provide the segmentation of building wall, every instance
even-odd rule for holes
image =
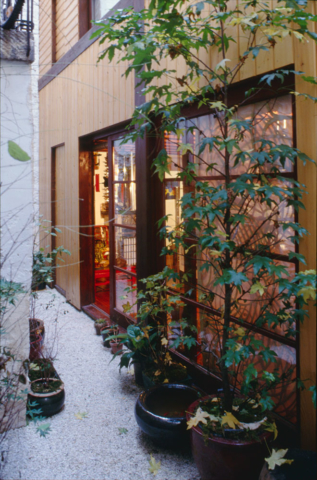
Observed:
[[[69,269],[66,296],[76,307],[80,309],[79,251],[78,224],[79,226],[78,143],[79,137],[108,127],[130,118],[134,105],[134,82],[131,76],[126,80],[121,76],[127,66],[118,62],[116,57],[110,65],[103,61],[96,65],[99,49],[98,42],[95,42],[40,91],[40,117],[41,131],[40,154],[40,200],[44,217],[50,220],[51,210],[50,200],[51,170],[51,149],[55,146],[65,143],[67,191],[68,198],[65,219],[67,230],[65,247],[71,251],[71,265]],[[290,37],[279,43],[268,52],[261,52],[255,61],[247,60],[235,81],[240,81],[293,63],[296,70],[305,70],[309,75],[316,76],[316,48],[313,42],[302,44]],[[304,199],[306,210],[300,213],[300,222],[310,231],[311,235],[300,241],[299,251],[307,255],[307,269],[316,269],[316,205],[317,169],[311,164],[305,166],[298,164],[298,177],[307,185],[308,194]],[[316,105],[297,99],[296,120],[296,141],[298,146],[316,160]],[[302,377],[316,379],[316,308],[310,306],[309,311],[310,317],[301,328],[301,344],[300,361]],[[316,444],[316,413],[312,405],[310,393],[304,392],[301,412],[303,444],[313,449]],[[243,54],[246,48],[244,35],[236,27],[232,27],[232,35],[237,36],[237,41],[227,55],[231,60],[230,67]],[[208,64],[214,66],[221,60],[217,53],[204,51],[199,55]],[[177,60],[177,74],[180,78],[184,72],[183,60]],[[305,85],[305,91],[312,90],[311,94],[316,96],[315,87]],[[160,63],[162,68],[166,67],[167,60]],[[300,81],[296,80],[300,89]]]
[[[31,65],[35,54],[33,41],[31,55],[26,57],[26,32],[6,31],[1,30],[1,77],[0,100],[1,108],[0,127],[1,149],[0,153],[1,163],[1,196],[0,200],[1,252],[1,277],[9,281],[19,282],[23,285],[25,292],[18,296],[15,305],[2,305],[6,308],[4,316],[1,316],[1,327],[0,342],[1,354],[4,355],[4,348],[12,353],[17,361],[11,362],[7,370],[13,375],[24,373],[22,362],[29,357],[29,325],[30,307],[29,298],[32,274],[34,219],[34,207],[38,212],[38,204],[34,198],[33,167],[38,161],[38,144],[34,135],[38,127],[38,92],[36,88],[36,66]],[[0,429],[13,428],[25,425],[25,416],[27,396],[19,393],[27,386],[19,383],[16,392],[11,393],[20,395],[20,401],[11,400],[4,411],[2,407],[0,414]],[[19,145],[32,158],[25,162],[20,162],[8,154],[8,144],[10,140]],[[37,10],[35,5],[35,23]],[[2,371],[1,376],[8,374]]]

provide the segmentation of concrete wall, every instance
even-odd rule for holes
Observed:
[[[35,49],[33,39],[31,55],[26,58],[26,32],[21,32],[0,30],[1,52],[0,74],[1,78],[0,95],[1,116],[0,121],[0,161],[1,171],[0,224],[1,228],[0,243],[0,275],[7,280],[22,283],[26,293],[19,295],[15,306],[8,305],[4,315],[1,315],[0,354],[4,357],[4,347],[15,355],[15,361],[7,363],[7,371],[17,374],[23,372],[22,362],[29,357],[29,328],[30,304],[29,300],[32,272],[33,245],[36,232],[34,218],[38,218],[38,144],[39,126],[37,81],[38,77],[38,5],[35,5]],[[17,427],[25,424],[26,396],[22,394],[22,398],[14,402],[7,413],[0,409],[0,429]],[[8,144],[10,140],[16,143],[32,158],[28,161],[21,162],[13,158],[8,151]],[[15,392],[20,396],[20,392],[25,389],[25,385],[17,383]],[[2,375],[6,375],[2,369]]]

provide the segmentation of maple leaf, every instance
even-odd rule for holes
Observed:
[[[88,417],[88,413],[86,412],[79,412],[75,414],[75,417],[80,420],[81,420]]]
[[[257,283],[253,284],[250,290],[250,293],[253,294],[259,292],[260,296],[264,296],[263,295],[265,291],[265,287],[259,282],[255,282]]]
[[[264,417],[263,419],[257,422],[247,423],[242,423],[241,421],[240,426],[242,426],[244,428],[252,431],[258,429],[262,424],[263,423],[267,420],[267,417]]]
[[[274,441],[277,438],[278,434],[278,432],[277,427],[275,422],[272,422],[272,423],[268,425],[265,429],[265,430],[273,433],[274,435]]]
[[[226,412],[225,410],[225,414],[227,414],[223,416],[221,422],[222,425],[228,425],[229,428],[236,429],[236,426],[240,426],[240,422],[237,419],[231,412]]]
[[[161,462],[156,462],[155,458],[154,458],[151,453],[149,463],[150,465],[149,470],[154,476],[157,475],[158,472],[161,467]]]
[[[274,470],[275,466],[277,465],[279,466],[286,463],[290,464],[294,461],[293,460],[289,460],[284,458],[285,454],[287,453],[288,449],[283,449],[277,450],[273,449],[270,457],[264,459],[267,461],[270,470]]]
[[[190,420],[187,421],[187,430],[193,427],[198,425],[200,422],[204,424],[205,424],[207,423],[207,419],[210,418],[210,415],[199,407],[196,412],[195,416],[191,417]]]
[[[304,287],[299,290],[298,295],[303,295],[304,301],[307,302],[310,298],[313,300],[317,299],[316,298],[316,288],[315,288],[312,286],[309,285]]]
[[[168,340],[164,337],[161,339],[161,343],[163,346],[168,344]]]

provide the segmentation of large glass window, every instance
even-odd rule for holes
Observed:
[[[219,374],[216,358],[211,353],[211,345],[217,340],[219,321],[221,324],[221,311],[224,301],[224,287],[219,285],[213,288],[213,300],[205,300],[204,292],[209,290],[213,282],[213,268],[201,268],[205,264],[213,265],[209,250],[200,250],[191,248],[192,239],[188,237],[188,248],[175,247],[175,254],[166,256],[166,264],[179,272],[188,274],[188,282],[186,286],[192,290],[191,296],[184,299],[187,305],[180,315],[196,323],[198,330],[198,339],[200,346],[195,355],[196,362]],[[184,193],[195,189],[195,183],[186,186],[176,175],[189,161],[196,166],[197,179],[209,182],[209,186],[215,186],[224,181],[224,158],[216,148],[204,150],[202,155],[198,155],[201,143],[205,137],[221,135],[219,123],[213,114],[209,114],[187,120],[182,126],[183,132],[182,142],[192,146],[192,153],[188,152],[182,156],[179,151],[179,139],[173,134],[165,133],[165,148],[169,157],[170,173],[165,175],[165,215],[169,215],[166,224],[168,229],[176,229],[181,221],[180,199]],[[270,210],[266,204],[251,199],[247,207],[248,221],[238,225],[234,232],[235,244],[244,244],[244,238],[252,238],[250,248],[256,248],[259,242],[265,241],[272,257],[277,264],[285,266],[290,277],[295,271],[296,263],[289,260],[288,253],[294,250],[294,244],[289,240],[289,236],[294,234],[290,229],[284,230],[277,224],[276,219],[284,221],[295,221],[295,210],[282,201],[277,206],[273,204]],[[284,96],[274,100],[245,106],[236,113],[238,118],[246,120],[255,118],[252,131],[245,133],[240,146],[245,151],[257,149],[259,138],[292,146],[293,142],[293,124],[291,96]],[[277,353],[277,363],[282,372],[293,369],[295,376],[296,356],[296,338],[285,337],[282,327],[270,329],[266,324],[265,328],[257,328],[258,335]],[[233,314],[252,328],[260,313],[263,304],[270,302],[272,312],[277,312],[280,306],[275,298],[276,291],[269,284],[264,294],[256,293],[246,295],[244,306],[236,312],[233,306]],[[278,404],[277,411],[286,415],[289,420],[294,421],[296,417],[296,397],[295,388],[288,386],[286,391],[281,385],[275,392],[275,399]],[[230,166],[231,174],[234,179],[250,170],[250,162],[240,163]],[[294,165],[287,160],[284,167],[280,166],[283,175],[291,179],[295,176]],[[242,208],[243,197],[234,204],[236,209]],[[272,186],[280,180],[270,178]],[[251,268],[247,280],[252,281]],[[215,165],[213,169],[208,168],[211,164]],[[263,241],[263,234],[268,234]],[[236,263],[241,262],[237,256]]]
[[[121,312],[127,314],[127,308],[128,304],[132,305],[135,301],[135,297],[134,293],[127,293],[124,289],[133,287],[136,283],[136,193],[135,166],[135,146],[131,141],[125,144],[121,144],[122,140],[118,139],[113,141],[113,194],[114,216],[114,241],[115,259],[114,263],[115,275],[115,308]],[[128,314],[130,318],[136,319],[136,306]]]
[[[97,21],[98,20],[99,20],[111,10],[118,2],[118,0],[91,0],[92,4],[92,19]]]

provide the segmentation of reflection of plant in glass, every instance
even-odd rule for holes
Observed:
[[[185,329],[194,334],[197,330],[195,326],[190,326],[185,319],[180,319],[176,322],[171,321],[167,325],[167,316],[173,313],[176,309],[185,305],[179,295],[170,293],[170,280],[177,281],[177,276],[172,270],[165,268],[162,272],[141,280],[146,289],[138,291],[135,304],[141,304],[137,314],[138,324],[128,326],[126,334],[121,334],[117,336],[131,351],[122,355],[120,366],[128,366],[130,361],[143,363],[147,373],[163,381],[180,372],[183,376],[184,368],[174,363],[168,349],[177,348],[182,345],[189,349],[197,343],[192,334],[184,334]],[[125,310],[129,311],[134,305],[124,305]],[[170,331],[173,331],[173,339],[170,338]],[[136,287],[128,290],[136,292]],[[175,283],[178,287],[181,285]]]

